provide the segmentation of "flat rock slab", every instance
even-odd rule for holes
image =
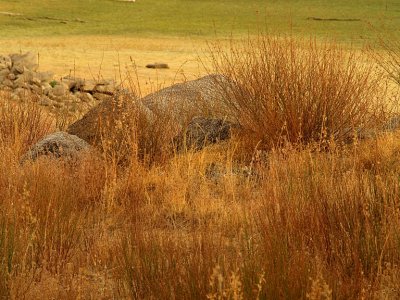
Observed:
[[[154,63],[152,64],[148,64],[147,63],[146,68],[157,69],[169,69],[169,68],[168,64],[164,63]]]
[[[22,164],[28,160],[34,161],[40,157],[44,156],[52,158],[64,158],[73,159],[77,158],[81,151],[90,151],[90,145],[85,141],[74,135],[69,134],[65,132],[57,132],[47,136],[34,145],[27,153],[22,156],[21,160]]]

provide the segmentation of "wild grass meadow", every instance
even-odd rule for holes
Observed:
[[[138,118],[131,118],[123,136],[129,158],[120,163],[120,152],[105,141],[94,151],[84,154],[76,161],[43,157],[36,161],[21,163],[20,158],[39,139],[59,129],[60,121],[29,97],[20,103],[13,102],[8,91],[0,92],[0,294],[2,299],[400,299],[400,131],[387,125],[398,118],[400,45],[394,37],[397,29],[385,31],[388,35],[373,35],[361,21],[326,21],[306,20],[309,16],[321,18],[385,19],[393,29],[399,21],[400,6],[394,1],[288,1],[194,1],[141,1],[122,3],[111,1],[47,1],[1,1],[0,10],[23,14],[19,16],[0,15],[0,25],[5,33],[0,42],[4,44],[14,36],[27,48],[46,44],[48,36],[65,40],[94,35],[127,35],[127,40],[148,35],[167,38],[169,43],[181,35],[201,35],[206,50],[197,62],[204,74],[221,74],[232,83],[223,88],[219,99],[241,126],[229,140],[197,150],[188,148],[180,151],[163,146],[173,138],[166,120],[161,119],[151,133]],[[247,29],[257,27],[255,10],[267,10],[266,24],[272,23],[283,31],[278,37],[267,32],[248,36]],[[145,82],[138,68],[122,82],[133,92],[124,101],[140,101],[140,88]],[[367,35],[374,47],[351,47],[352,36]],[[215,27],[225,35],[239,28],[240,38],[211,39]],[[331,32],[341,41],[328,40]],[[55,18],[66,22],[52,25]],[[23,19],[25,15],[39,19]]]

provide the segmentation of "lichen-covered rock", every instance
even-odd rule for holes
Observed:
[[[144,105],[148,107],[155,114],[161,114],[168,117],[180,127],[188,123],[195,117],[204,116],[225,119],[233,121],[233,117],[230,112],[224,100],[224,89],[229,88],[231,84],[226,77],[217,74],[204,76],[196,80],[189,81],[171,86],[158,91],[147,96],[142,99]]]
[[[34,145],[27,153],[22,156],[21,161],[22,162],[29,160],[33,161],[37,159],[42,156],[53,158],[59,158],[76,159],[82,151],[89,151],[90,147],[87,142],[74,135],[69,134],[65,132],[57,132],[47,136]]]

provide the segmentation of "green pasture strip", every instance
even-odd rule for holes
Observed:
[[[0,30],[2,37],[86,35],[164,36],[212,37],[215,33],[219,36],[238,35],[257,32],[260,28],[272,33],[291,33],[295,35],[310,35],[358,43],[373,36],[376,28],[384,27],[389,32],[400,32],[400,1],[396,0],[279,0],[138,0],[134,2],[122,2],[110,0],[0,0]]]

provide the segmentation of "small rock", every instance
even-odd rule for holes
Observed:
[[[7,69],[1,69],[0,72],[0,76],[2,76],[6,77],[10,72],[10,70],[6,68]]]
[[[21,163],[25,163],[28,159],[34,161],[40,157],[45,156],[51,158],[63,158],[74,159],[78,158],[80,153],[91,150],[89,144],[75,135],[71,135],[65,132],[57,132],[47,136],[34,145],[27,153],[23,155],[21,159]]]
[[[102,93],[97,93],[97,92],[93,94],[94,99],[100,101],[104,101],[108,99],[110,99],[111,95],[104,94]]]
[[[31,84],[30,86],[29,84],[29,89],[33,92],[35,92],[37,94],[41,94],[42,92],[42,91],[41,87],[35,84]]]
[[[81,87],[81,91],[88,92],[92,93],[94,91],[97,84],[93,81],[85,81],[83,86]]]
[[[56,85],[55,85],[51,91],[51,92],[53,95],[58,97],[63,96],[66,94],[67,90],[66,86],[63,84],[58,84]]]
[[[5,56],[1,55],[0,58],[0,69],[10,69],[12,64],[11,58],[9,56]]]
[[[169,68],[168,64],[164,63],[155,63],[153,64],[148,64],[147,63],[146,68],[159,69],[169,69]]]
[[[49,106],[50,106],[52,102],[51,101],[48,97],[44,96],[43,95],[39,101],[39,105],[48,107]]]
[[[37,77],[42,83],[46,82],[46,83],[50,82],[53,78],[54,77],[54,73],[50,72],[39,72],[38,74],[37,72]]]
[[[15,80],[17,78],[15,74],[13,73],[9,73],[7,76],[7,78],[11,80]]]
[[[7,78],[8,79],[4,79],[2,83],[4,86],[11,88],[13,88],[14,84],[13,81],[12,81]]]
[[[89,103],[93,102],[94,100],[93,96],[89,93],[83,93],[85,92],[77,94],[77,96],[82,102]]]
[[[22,74],[24,71],[25,70],[23,66],[14,66],[11,68],[11,72],[16,75]]]
[[[14,85],[16,88],[24,86],[25,82],[26,84],[25,78],[22,74],[18,74],[20,75],[17,75],[15,80],[14,81]]]
[[[21,98],[23,98],[27,96],[27,90],[23,88],[18,87],[18,89],[17,87],[14,91],[14,94],[18,95]]]
[[[41,87],[41,81],[36,77],[34,78],[30,81],[30,83],[35,85],[39,87]]]
[[[111,95],[113,94],[115,89],[114,86],[110,85],[107,85],[99,84],[95,86],[95,91],[101,93],[103,93]]]

